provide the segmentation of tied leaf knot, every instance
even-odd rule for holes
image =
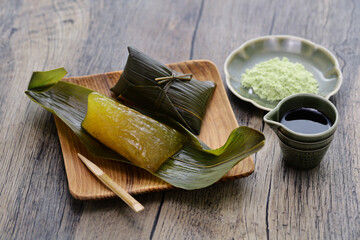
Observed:
[[[192,74],[179,74],[175,72],[173,72],[171,76],[155,78],[155,82],[156,81],[160,84],[161,84],[174,80],[189,81],[192,79]]]

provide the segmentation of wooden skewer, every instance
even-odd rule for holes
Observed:
[[[142,205],[113,180],[97,166],[85,157],[79,153],[78,152],[78,157],[98,179],[118,196],[126,203],[136,212],[142,211],[144,209],[143,205]]]

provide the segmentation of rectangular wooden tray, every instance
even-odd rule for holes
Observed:
[[[115,194],[106,188],[86,167],[77,157],[77,153],[81,153],[97,165],[115,181],[130,193],[134,194],[171,189],[174,188],[167,183],[155,177],[143,169],[125,163],[96,158],[90,155],[74,133],[59,119],[55,117],[55,121],[57,127],[65,165],[70,193],[77,199],[101,199],[115,196]],[[214,81],[217,86],[206,113],[199,138],[212,148],[217,148],[223,145],[226,141],[231,131],[238,126],[225,91],[225,89],[217,68],[212,62],[205,60],[193,60],[182,62],[167,65],[176,71],[184,73],[192,73],[194,78],[201,80],[207,80]],[[78,77],[64,78],[64,81],[75,83],[105,94],[114,97],[109,89],[118,81],[122,71],[108,73]],[[251,157],[247,157],[228,172],[221,180],[227,180],[239,178],[250,175],[254,170],[254,163]]]

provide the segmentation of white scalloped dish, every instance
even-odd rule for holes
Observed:
[[[224,65],[226,77],[226,83],[232,93],[241,99],[250,102],[257,107],[264,110],[269,111],[275,107],[279,101],[269,101],[262,99],[249,88],[242,86],[241,81],[242,74],[245,73],[246,69],[250,69],[260,62],[266,61],[276,57],[286,57],[292,62],[302,63],[307,71],[311,72],[319,85],[319,90],[318,95],[322,96],[328,99],[339,90],[342,82],[342,76],[338,61],[330,51],[323,47],[305,39],[293,36],[279,35],[275,36],[266,36],[250,40],[241,45],[238,49],[234,50],[227,58]]]

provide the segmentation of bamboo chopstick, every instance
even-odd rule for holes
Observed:
[[[118,196],[126,203],[136,212],[142,211],[144,209],[143,205],[142,205],[113,180],[97,166],[85,157],[79,153],[78,152],[78,157],[98,179]]]

